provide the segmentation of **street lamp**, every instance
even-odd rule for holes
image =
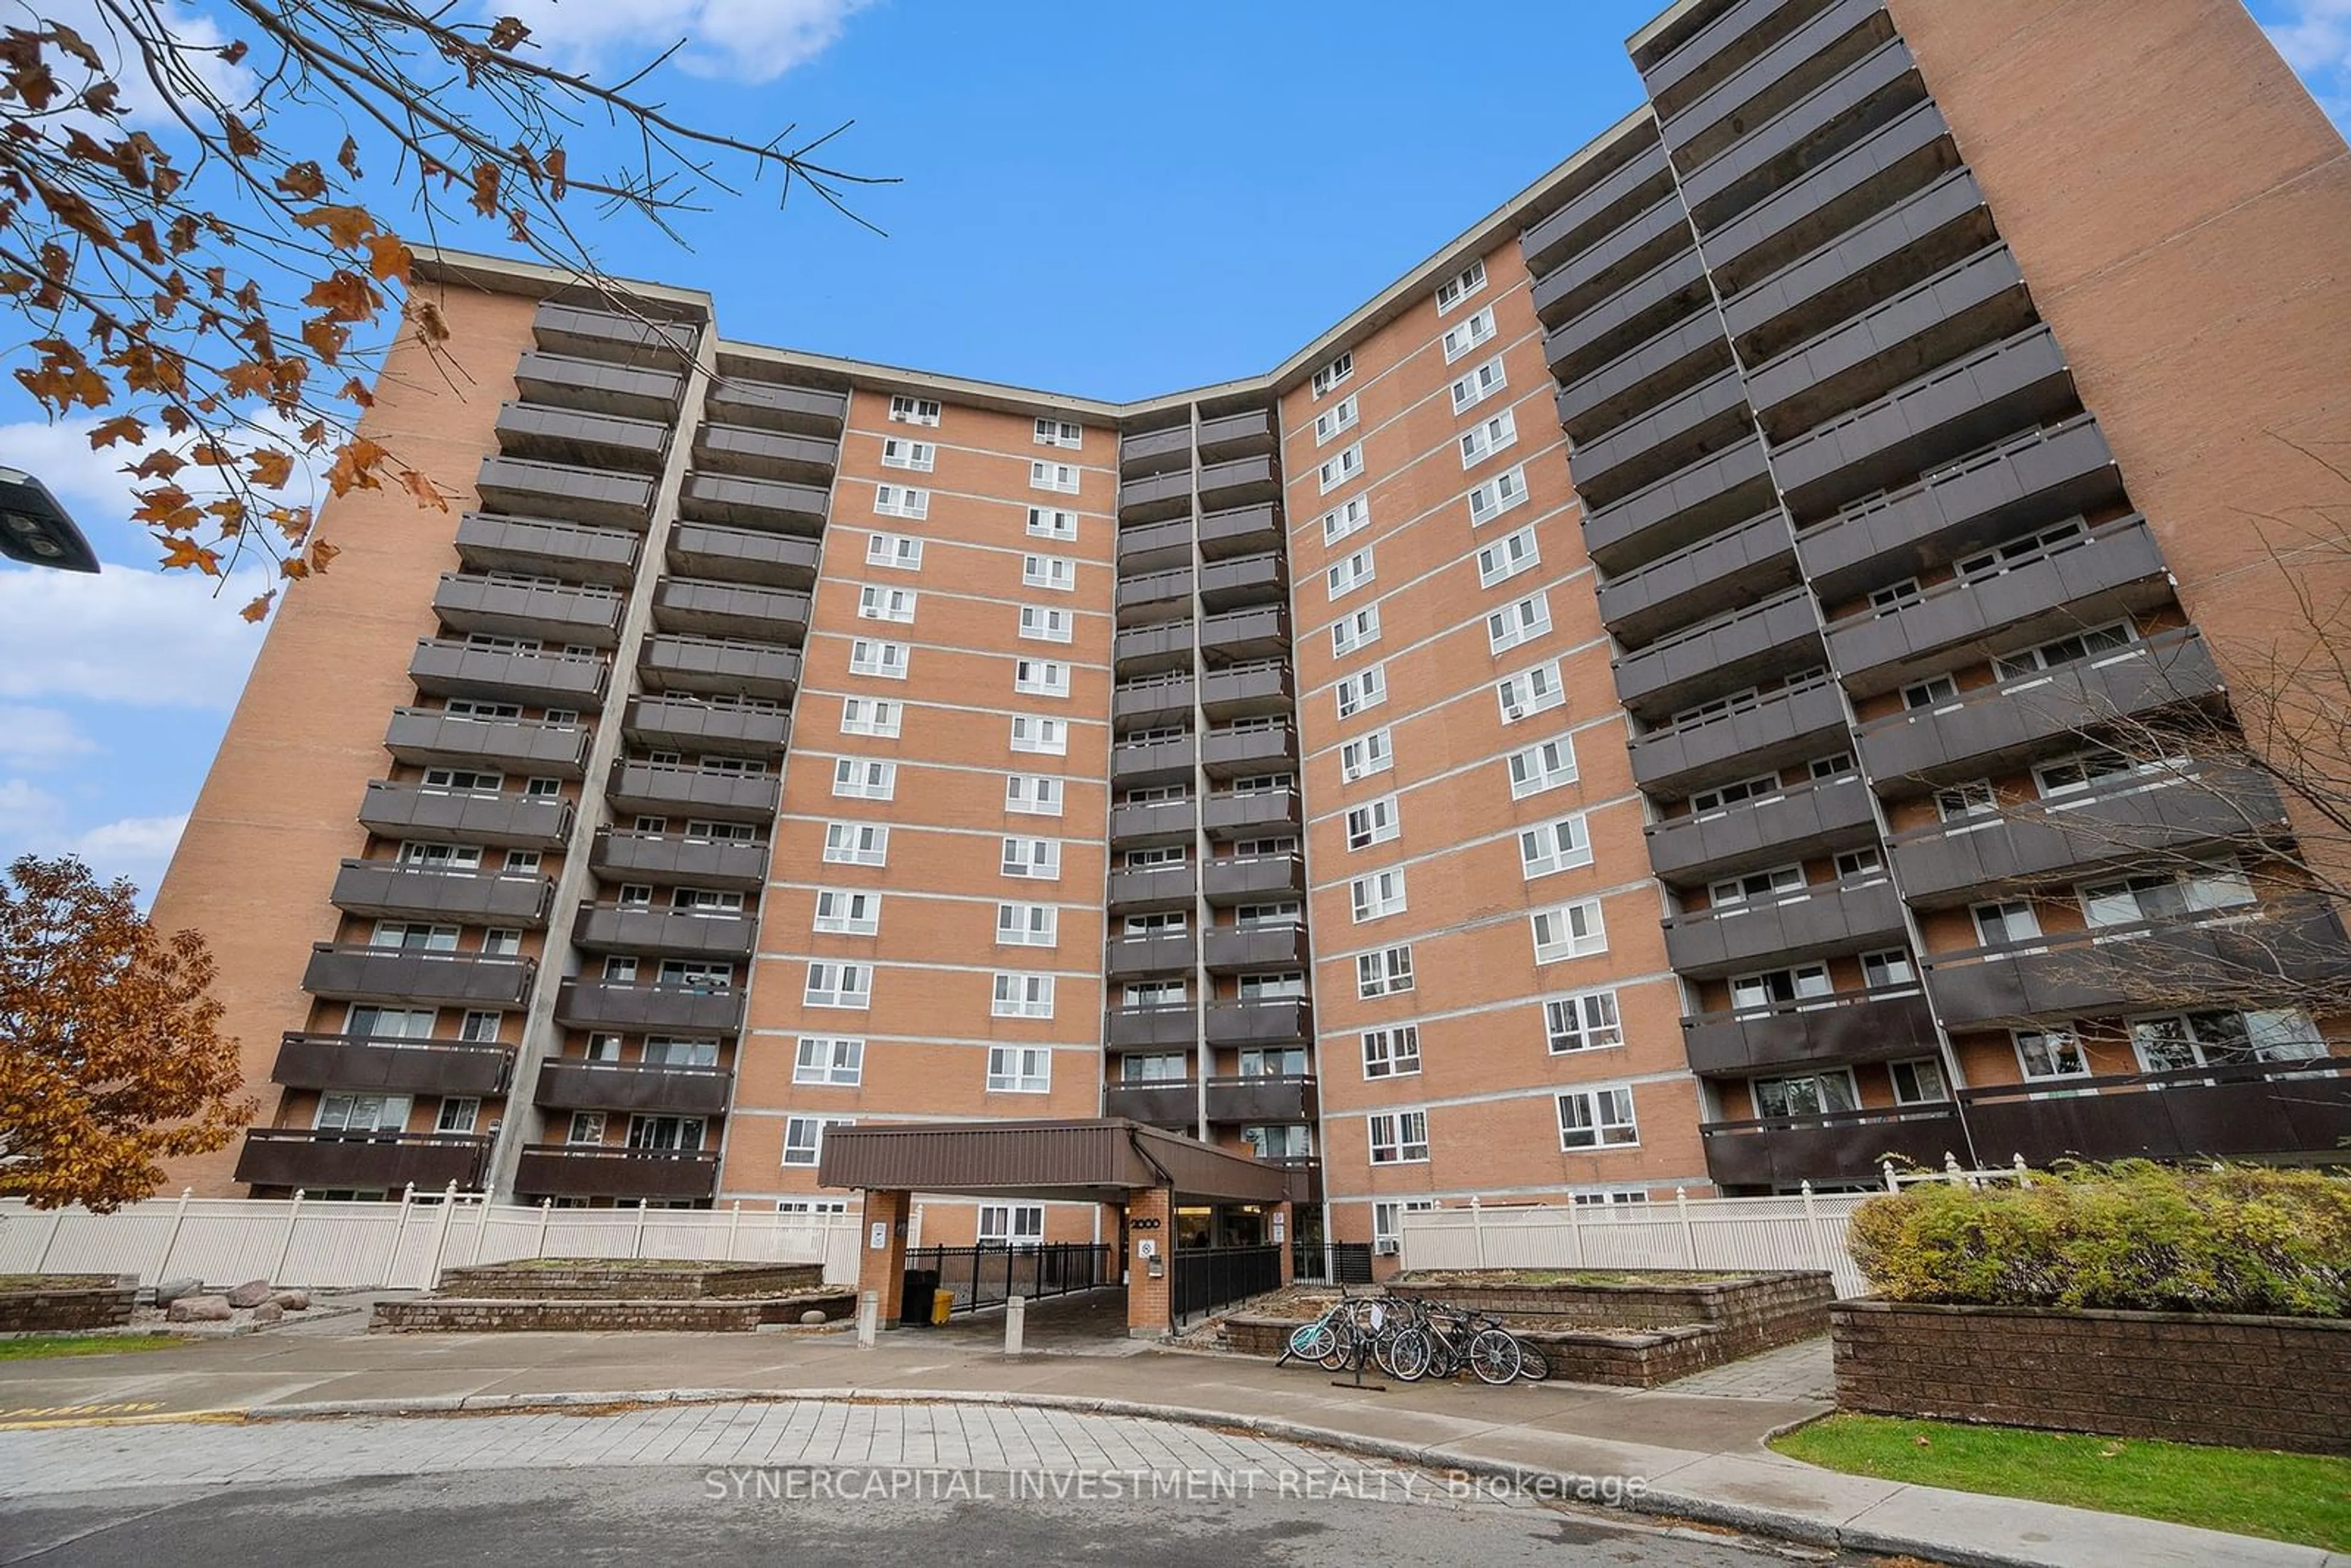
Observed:
[[[100,570],[95,553],[68,514],[35,476],[0,465],[0,556],[34,566],[92,573]]]

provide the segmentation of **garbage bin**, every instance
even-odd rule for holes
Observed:
[[[945,1326],[949,1321],[955,1300],[955,1292],[946,1290],[935,1290],[933,1293],[930,1322],[934,1326]]]
[[[941,1271],[935,1269],[906,1270],[904,1276],[901,1304],[897,1321],[900,1326],[925,1326],[931,1323],[934,1300],[938,1291]]]

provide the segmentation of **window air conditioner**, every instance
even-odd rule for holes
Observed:
[[[1374,1253],[1379,1256],[1395,1256],[1399,1254],[1400,1243],[1396,1239],[1381,1239],[1374,1241]]]

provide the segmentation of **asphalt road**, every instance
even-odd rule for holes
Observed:
[[[1014,1476],[971,1471],[910,1483],[890,1469],[771,1471],[765,1496],[754,1473],[673,1467],[590,1468],[395,1477],[364,1476],[318,1483],[121,1489],[14,1500],[0,1508],[0,1563],[37,1563],[43,1568],[151,1568],[158,1563],[334,1563],[340,1568],[418,1568],[422,1564],[495,1563],[499,1568],[617,1563],[919,1565],[925,1568],[1071,1563],[1169,1564],[1174,1568],[1234,1568],[1238,1564],[1346,1568],[1582,1568],[1587,1564],[1635,1564],[1648,1568],[1763,1568],[1792,1560],[1859,1562],[1785,1547],[1769,1548],[1531,1501],[1479,1502],[1444,1498],[1442,1478],[1419,1477],[1428,1494],[1407,1502],[1403,1474],[1390,1471],[1389,1498],[1285,1495],[1268,1486],[1252,1495],[1013,1498]],[[317,1440],[333,1443],[334,1427],[321,1424]]]

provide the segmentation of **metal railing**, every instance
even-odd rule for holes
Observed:
[[[1281,1248],[1270,1245],[1175,1249],[1172,1257],[1169,1307],[1179,1323],[1249,1297],[1280,1289]]]
[[[1116,1282],[1111,1246],[1085,1243],[1053,1243],[1038,1245],[909,1248],[905,1255],[905,1270],[936,1272],[936,1289],[954,1292],[953,1312],[960,1313],[1001,1305],[1014,1293],[1029,1300],[1088,1291]]]

